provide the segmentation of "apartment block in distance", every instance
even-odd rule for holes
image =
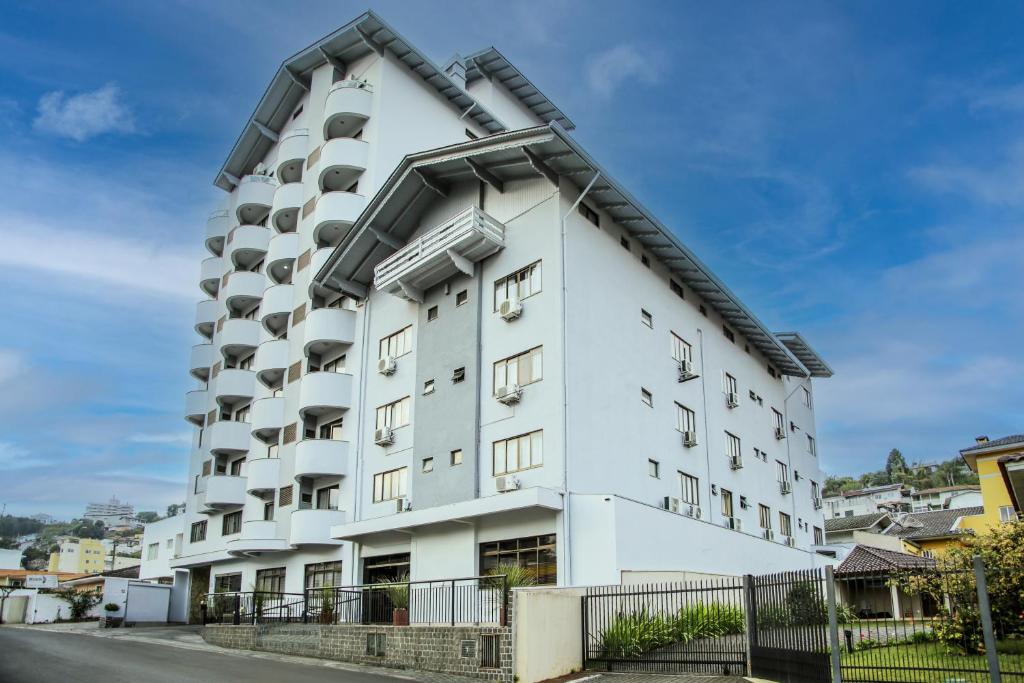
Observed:
[[[106,560],[106,552],[102,541],[94,539],[84,539],[73,538],[61,541],[58,545],[58,550],[50,554],[48,570],[52,572],[91,573],[98,573],[104,571]]]
[[[370,583],[399,576],[426,579],[480,575],[505,562],[533,567],[541,584],[602,584],[683,571],[734,574],[810,567],[823,530],[812,380],[832,372],[798,332],[773,333],[687,248],[572,138],[572,121],[497,49],[488,48],[438,66],[374,14],[368,12],[282,64],[214,180],[225,196],[206,226],[207,259],[202,262],[191,371],[198,385],[187,397],[187,419],[195,426],[181,548],[169,565],[190,572],[195,589],[300,591],[305,587]]]

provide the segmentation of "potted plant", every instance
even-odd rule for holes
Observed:
[[[395,581],[382,581],[378,584],[388,597],[392,607],[392,622],[393,626],[409,626],[409,616],[408,612],[409,602],[409,579],[408,574],[404,574]]]
[[[103,608],[106,614],[104,621],[104,627],[109,628],[115,628],[119,626],[122,620],[120,617],[115,616],[115,613],[119,612],[121,608],[119,604],[112,602],[104,604]]]
[[[327,587],[320,588],[320,604],[321,606],[319,618],[321,624],[329,624],[334,623],[335,618],[334,613],[334,608],[333,591]]]
[[[508,608],[510,601],[512,588],[531,587],[537,584],[536,572],[532,569],[515,564],[499,564],[487,573],[495,578],[493,588],[499,591],[504,590],[501,594],[501,604],[499,610],[499,623],[503,626],[508,624]],[[500,580],[503,575],[504,581]]]

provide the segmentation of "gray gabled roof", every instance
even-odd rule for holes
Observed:
[[[516,67],[501,53],[493,46],[467,56],[462,60],[466,70],[467,85],[480,78],[489,78],[499,82],[539,118],[546,123],[554,121],[567,130],[574,130],[575,124]]]
[[[888,513],[872,513],[860,515],[824,519],[824,529],[826,533],[833,532],[850,531],[868,529],[872,528],[884,521],[888,521],[890,523],[883,525],[883,529],[892,523]]]
[[[974,506],[965,508],[941,510],[906,514],[896,519],[896,523],[885,532],[890,535],[895,535],[906,540],[921,540],[939,538],[945,538],[967,534],[969,530],[959,529],[958,520],[962,517],[984,514],[984,506]]]
[[[266,154],[274,143],[267,131],[275,134],[282,129],[309,86],[308,74],[313,69],[331,61],[344,65],[368,54],[389,52],[432,86],[457,109],[490,133],[505,131],[507,126],[448,77],[440,67],[419,51],[372,11],[367,11],[351,22],[327,35],[284,61],[265,92],[214,180],[215,185],[227,191],[234,187],[234,179],[247,174]]]
[[[406,241],[416,228],[419,213],[433,200],[433,194],[451,183],[480,178],[482,173],[499,182],[543,176],[554,182],[564,177],[581,190],[590,185],[586,201],[604,211],[650,253],[667,265],[679,281],[692,289],[784,374],[806,378],[810,373],[791,352],[678,238],[617,182],[556,123],[545,126],[523,129],[406,156],[373,198],[315,278],[317,282],[358,295],[372,286],[374,266],[396,250],[379,238],[382,233],[392,243]]]
[[[1016,434],[989,441],[980,442],[959,451],[962,454],[981,452],[998,449],[1002,447],[1019,444],[1024,445],[1024,434]]]
[[[780,332],[775,335],[790,350],[810,372],[812,377],[820,377],[827,378],[833,376],[833,371],[829,366],[813,349],[798,332]]]

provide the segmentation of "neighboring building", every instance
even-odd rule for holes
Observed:
[[[51,553],[48,567],[48,571],[59,571],[73,573],[98,573],[103,571],[105,567],[106,555],[103,544],[100,540],[71,538],[59,542],[59,551]]]
[[[1021,519],[1024,510],[1024,433],[990,441],[986,436],[977,437],[975,445],[964,449],[960,453],[967,466],[979,476],[984,511],[977,516],[964,522],[978,532],[983,532],[1000,524]]]
[[[58,582],[88,576],[84,573],[74,573],[44,570],[6,569],[0,569],[0,586],[13,586],[19,588],[25,587],[26,581],[28,576],[53,575],[57,577]]]
[[[472,576],[509,562],[536,568],[540,583],[566,585],[618,583],[624,571],[740,573],[813,567],[812,545],[824,541],[812,380],[831,376],[829,367],[798,333],[773,333],[692,253],[567,134],[571,121],[493,47],[440,68],[370,12],[283,63],[214,182],[228,193],[208,222],[200,288],[209,297],[198,304],[190,371],[199,384],[186,398],[186,417],[194,427],[183,547],[169,568],[188,568],[197,587],[300,591],[306,586],[370,583],[407,574],[413,579]]]
[[[0,549],[0,569],[20,569],[23,552],[19,549]]]
[[[140,558],[118,554],[115,558],[107,555],[104,562],[104,571],[115,571],[140,566],[142,562]]]
[[[40,513],[41,514],[32,515],[30,519],[37,521],[45,525],[53,524],[56,521],[54,517],[48,514]]]
[[[856,547],[863,546],[901,553],[919,554],[920,550],[914,545],[894,536],[886,535],[885,531],[895,523],[889,513],[882,512],[864,515],[824,519],[825,543],[815,546],[815,552],[832,559],[838,566]]]
[[[78,593],[92,592],[103,593],[108,579],[139,579],[139,565],[134,565],[113,570],[109,570],[99,573],[63,579],[60,582],[61,587],[73,587]]]
[[[923,592],[908,593],[887,582],[885,577],[901,570],[918,571],[935,567],[935,559],[892,550],[858,544],[835,569],[836,584],[840,601],[852,608],[859,618],[901,618],[918,619],[936,616],[939,606]]]
[[[120,502],[116,497],[112,497],[107,503],[89,503],[83,516],[84,519],[103,522],[109,529],[126,528],[139,525],[135,518],[134,509],[132,505]]]
[[[167,508],[167,516],[172,517],[183,514],[185,511],[186,507],[185,503],[178,504],[172,505]]]
[[[825,516],[831,518],[847,516],[856,516],[870,514],[882,511],[896,512],[909,510],[911,489],[903,484],[896,484],[882,485],[844,492],[839,495],[826,497],[823,501],[826,511]]]
[[[894,518],[895,523],[884,531],[885,534],[896,536],[921,548],[922,554],[928,557],[934,557],[943,553],[949,548],[962,545],[963,538],[974,533],[973,527],[964,521],[984,512],[984,508],[979,507],[954,509],[902,514]]]
[[[984,503],[979,485],[955,485],[913,491],[911,495],[912,511],[917,512],[946,509],[959,509],[978,506]]]
[[[171,560],[181,554],[182,547],[184,540],[184,519],[182,515],[178,515],[145,525],[144,530],[144,539],[142,545],[142,558],[140,574],[140,579],[150,579],[173,578],[174,573],[169,564]]]

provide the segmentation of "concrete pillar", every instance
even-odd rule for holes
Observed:
[[[902,617],[900,606],[899,589],[893,584],[890,588],[890,593],[893,615],[896,620]]]

